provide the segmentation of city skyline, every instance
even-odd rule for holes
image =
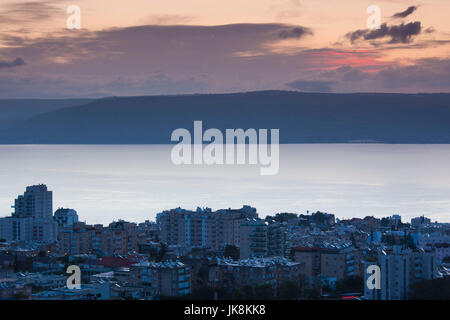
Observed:
[[[284,300],[301,299],[364,300],[396,300],[437,298],[436,294],[420,287],[435,285],[444,287],[438,298],[448,299],[448,283],[450,275],[450,224],[434,223],[422,216],[412,219],[410,223],[403,223],[398,215],[382,218],[366,217],[362,219],[337,220],[333,214],[318,212],[306,215],[283,213],[261,219],[254,207],[244,206],[239,209],[225,209],[214,211],[208,208],[198,208],[194,211],[177,208],[159,213],[154,222],[147,220],[138,224],[122,220],[106,225],[92,225],[79,221],[77,211],[59,208],[52,216],[52,193],[45,184],[26,186],[25,191],[16,198],[13,215],[0,220],[0,298],[22,300],[162,300],[169,298],[213,300]]]
[[[246,210],[251,209],[250,211],[259,216],[261,214],[258,209],[251,204],[244,203],[239,207],[235,207],[211,208],[207,206],[199,206],[191,208],[181,207],[175,204],[171,207],[164,208],[157,212],[154,212],[150,218],[150,216],[144,221],[156,221],[159,215],[163,214],[166,212],[175,212],[179,210],[194,213],[194,212],[215,213],[220,212]],[[401,216],[394,212],[390,214],[374,216],[375,215],[370,215],[350,217],[340,217],[334,214],[332,210],[324,211],[312,209],[304,212],[282,212],[280,211],[268,213],[261,216],[264,218],[278,214],[311,215],[320,212],[332,215],[341,220],[362,219],[370,217],[377,218],[387,218],[395,216],[402,218]],[[65,215],[70,214],[76,215],[74,222],[83,221],[85,224],[91,222],[86,217],[80,216],[78,214],[77,208],[70,208],[67,206],[59,205],[53,213],[52,206],[53,201],[51,195],[54,191],[48,191],[50,194],[50,209],[45,209],[47,215],[51,213],[52,218],[58,221],[57,214],[63,211]],[[0,215],[0,218],[14,216],[19,217],[27,214],[16,211],[25,206],[17,203],[24,197],[20,195],[14,201],[15,205],[10,207],[15,208],[16,213],[12,213],[11,215]],[[115,218],[107,222],[102,222],[101,224],[113,223],[119,221],[124,221],[134,223],[141,223],[145,220],[139,221],[129,217],[118,217],[117,220]],[[45,188],[45,192],[47,192],[47,185],[43,183],[39,183],[39,184],[27,186],[25,196],[29,190]],[[424,215],[418,215],[412,216],[411,220],[419,218],[429,218]],[[450,223],[447,221],[429,220],[434,223]],[[410,223],[407,221],[403,221],[403,223]],[[100,222],[95,222],[92,224],[97,224]]]

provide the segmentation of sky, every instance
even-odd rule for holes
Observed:
[[[403,0],[231,0],[223,1],[195,0],[2,0],[0,4],[0,98],[57,98],[231,92],[261,90],[295,90],[313,92],[399,92],[403,93],[450,92],[450,2],[446,0],[409,1]],[[67,8],[72,5],[80,7],[81,29],[67,29]],[[381,12],[379,29],[369,29],[366,22],[371,16],[366,9],[371,5],[377,5]]]

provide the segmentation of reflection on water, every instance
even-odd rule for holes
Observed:
[[[244,204],[255,206],[261,216],[278,212],[302,212],[319,210],[333,213],[340,217],[363,217],[367,215],[383,216],[398,213],[408,219],[421,214],[445,222],[450,222],[450,145],[385,145],[363,144],[317,144],[313,145],[280,145],[280,172],[273,176],[260,176],[259,165],[209,166],[205,165],[177,166],[171,163],[170,152],[172,146],[147,145],[66,145],[0,146],[0,216],[10,215],[14,198],[24,191],[25,186],[45,182],[54,193],[54,208],[61,206],[77,209],[81,219],[91,223],[106,223],[119,218],[134,221],[154,219],[156,214],[162,210],[180,206],[188,208],[203,206],[217,208],[240,207]]]

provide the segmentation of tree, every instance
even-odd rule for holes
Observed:
[[[158,256],[157,256],[155,261],[157,262],[161,262],[163,259],[168,250],[168,246],[165,243],[161,242],[160,241],[161,248],[159,252]]]
[[[405,242],[405,246],[407,246],[407,247],[412,249],[416,249],[416,244],[415,246],[414,240],[411,234],[409,232],[408,235],[406,237]]]
[[[234,289],[232,293],[232,297],[231,295],[232,300],[246,300],[246,296],[244,292],[242,290],[238,289]]]
[[[15,255],[14,258],[13,268],[15,273],[19,272],[20,271],[18,257],[19,256]]]
[[[300,287],[295,282],[291,281],[284,281],[284,282],[280,284],[279,291],[279,295],[280,299],[285,300],[289,300],[298,299],[300,296]]]
[[[215,288],[217,295],[217,299],[220,300],[228,300],[233,299],[232,294],[226,288],[220,287],[219,288]],[[235,299],[238,300],[240,299]]]
[[[348,277],[343,279],[336,282],[336,290],[343,293],[348,292],[363,292],[364,290],[364,282],[362,278],[360,277]]]
[[[409,300],[450,300],[450,278],[438,278],[440,279],[426,280],[422,281],[412,285],[409,295]]]
[[[262,284],[264,285],[256,285],[254,289],[254,295],[256,300],[272,300],[275,298],[275,294],[274,289],[271,285],[267,284]]]
[[[244,300],[250,300],[254,299],[254,291],[252,287],[247,285],[242,288],[242,291],[244,295]]]
[[[381,220],[381,226],[386,227],[388,227],[390,222],[389,218],[385,217],[384,216]]]
[[[207,265],[203,263],[200,267],[197,273],[197,283],[202,284],[202,285],[208,282],[209,273],[209,269]]]
[[[224,250],[223,256],[227,258],[230,258],[234,260],[238,260],[240,256],[240,252],[239,248],[233,245],[226,245],[225,249]]]
[[[62,263],[67,265],[69,262],[69,255],[65,254],[67,255],[65,255],[62,257],[58,259],[62,262],[60,263]]]
[[[321,295],[320,288],[316,287],[312,287],[312,288],[305,290],[305,295],[308,299],[313,300],[319,300]]]
[[[280,222],[286,222],[292,219],[294,219],[298,218],[298,215],[294,213],[277,213],[274,219],[275,221]]]
[[[316,277],[314,277],[313,280],[311,287],[306,290],[305,291],[305,295],[308,299],[315,300],[319,300],[321,296],[321,285],[320,280]]]
[[[13,297],[14,297],[14,300],[24,300],[28,299],[28,297],[25,293],[21,292],[17,292],[19,293],[15,293]]]
[[[195,300],[213,300],[214,298],[214,290],[212,287],[208,286],[201,286],[193,290],[192,294],[192,298]]]

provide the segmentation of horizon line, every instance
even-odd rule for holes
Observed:
[[[305,94],[335,95],[412,95],[450,95],[450,92],[441,91],[443,92],[417,92],[413,93],[401,92],[381,92],[377,91],[371,92],[330,92],[289,90],[273,89],[267,89],[265,90],[237,91],[223,92],[185,93],[158,94],[140,95],[110,95],[100,96],[58,97],[51,97],[47,98],[41,97],[32,97],[20,98],[22,97],[6,98],[0,97],[0,101],[9,100],[78,100],[87,99],[96,100],[120,98],[129,98],[152,97],[173,97],[188,96],[211,95],[227,95],[240,94],[263,93],[282,93]]]

